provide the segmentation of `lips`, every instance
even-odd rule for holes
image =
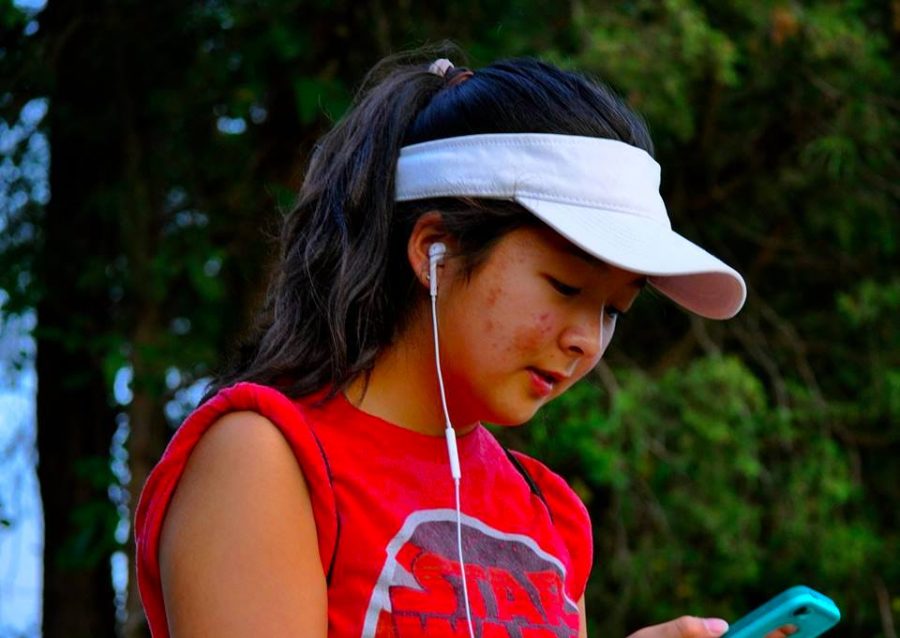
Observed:
[[[540,377],[545,379],[549,383],[554,384],[561,380],[565,375],[544,370],[539,368],[533,367],[529,367],[529,370],[533,372]]]
[[[537,394],[543,397],[551,394],[558,383],[568,377],[561,373],[546,370],[534,367],[527,367],[532,384],[532,387]]]

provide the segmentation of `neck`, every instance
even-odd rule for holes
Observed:
[[[345,393],[349,401],[363,411],[399,426],[428,435],[441,436],[445,428],[445,423],[438,384],[430,323],[414,320],[404,334],[380,353],[368,377],[361,375],[352,382]],[[453,422],[455,430],[461,434],[471,431],[478,423],[461,424]]]

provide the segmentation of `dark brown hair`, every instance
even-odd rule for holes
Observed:
[[[407,260],[406,244],[416,220],[427,211],[439,210],[445,229],[457,239],[467,272],[473,270],[498,238],[513,229],[537,220],[517,204],[495,200],[449,199],[394,203],[395,165],[402,146],[441,138],[486,133],[547,133],[599,137],[622,141],[654,153],[645,122],[602,83],[533,59],[514,59],[490,64],[457,84],[428,71],[430,60],[413,65],[393,57],[373,68],[351,110],[317,145],[295,207],[286,218],[282,234],[280,266],[255,335],[245,345],[231,370],[214,380],[209,394],[241,380],[274,386],[290,396],[305,396],[328,386],[334,393],[345,388],[356,376],[370,370],[378,353],[392,340],[408,318],[421,291]]]

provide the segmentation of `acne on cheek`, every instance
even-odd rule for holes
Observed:
[[[553,318],[551,313],[547,312],[533,315],[527,326],[518,330],[514,336],[512,347],[518,350],[530,350],[541,347],[546,341],[553,329]]]
[[[495,306],[503,290],[498,286],[489,288],[485,300],[485,308],[491,308]],[[485,334],[491,334],[494,332],[495,324],[490,313],[487,312],[483,323],[483,329]]]

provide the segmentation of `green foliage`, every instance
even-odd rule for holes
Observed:
[[[78,531],[61,547],[53,548],[46,555],[46,560],[51,560],[63,570],[85,570],[102,568],[108,566],[109,555],[120,548],[115,539],[115,530],[119,522],[119,514],[107,496],[107,490],[115,481],[110,465],[110,458],[94,457],[80,459],[73,469],[75,476],[86,481],[92,492],[92,498],[79,506],[71,512],[72,527]]]
[[[295,81],[294,88],[300,122],[306,125],[315,123],[323,112],[336,121],[349,105],[349,101],[346,89],[340,82],[335,79],[300,78]]]
[[[588,594],[589,609],[599,609],[597,631],[618,636],[643,624],[665,620],[682,613],[721,614],[732,619],[747,611],[748,601],[800,582],[819,586],[843,601],[865,604],[865,594],[847,584],[864,584],[886,549],[875,521],[859,515],[865,496],[853,469],[851,454],[814,421],[771,405],[757,376],[736,357],[710,357],[694,361],[683,369],[670,369],[656,380],[635,369],[622,375],[618,389],[608,399],[597,386],[584,382],[549,406],[529,427],[530,451],[566,472],[580,491],[595,521],[596,572]]]
[[[628,98],[664,134],[685,142],[696,133],[698,115],[702,115],[694,103],[696,84],[709,80],[723,86],[734,86],[739,82],[737,70],[738,59],[735,45],[725,33],[710,24],[702,7],[690,0],[668,0],[657,2],[647,0],[610,10],[589,13],[582,20],[584,47],[573,61],[574,67],[595,69],[603,77],[614,78],[614,85],[625,91]],[[640,29],[641,37],[635,37],[636,27]]]

